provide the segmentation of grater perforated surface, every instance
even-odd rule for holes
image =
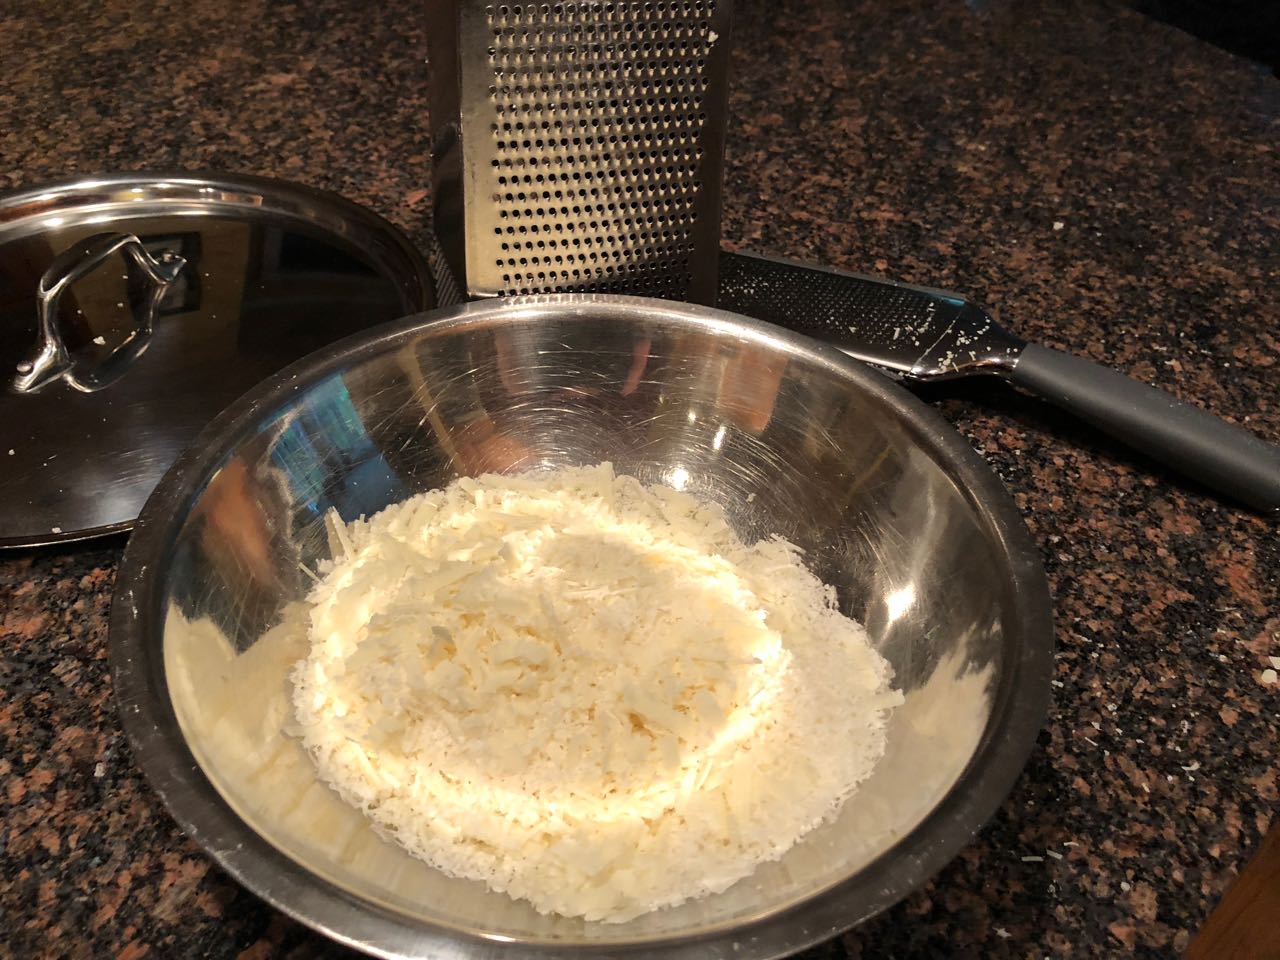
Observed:
[[[436,218],[446,255],[470,296],[585,291],[640,294],[711,302],[714,298],[727,61],[728,0],[571,0],[555,3],[470,3],[458,0],[458,59],[461,174],[463,257],[457,256],[458,239],[448,233],[449,218]]]

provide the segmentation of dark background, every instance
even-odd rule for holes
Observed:
[[[1262,63],[1280,76],[1280,0],[1128,0],[1128,5],[1141,13],[1184,30],[1219,47]]]

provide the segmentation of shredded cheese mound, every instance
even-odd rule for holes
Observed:
[[[644,485],[605,464],[525,475],[464,478],[333,530],[339,549],[311,595],[310,654],[293,669],[293,703],[299,733],[323,780],[411,853],[451,876],[479,880],[544,912],[614,922],[726,889],[834,814],[883,753],[886,718],[902,696],[889,688],[890,670],[858,624],[836,611],[833,592],[804,567],[798,548],[778,538],[744,546],[717,507],[670,488]]]

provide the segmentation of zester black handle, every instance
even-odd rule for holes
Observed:
[[[1177,471],[1262,512],[1280,516],[1280,448],[1197,407],[1098,364],[1036,344],[1028,344],[1015,365],[1010,380],[1069,411]]]

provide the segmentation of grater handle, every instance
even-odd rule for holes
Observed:
[[[1181,473],[1266,514],[1280,518],[1280,448],[1197,407],[1096,363],[1043,346],[1030,343],[1022,352],[1008,379],[1072,413]]]

